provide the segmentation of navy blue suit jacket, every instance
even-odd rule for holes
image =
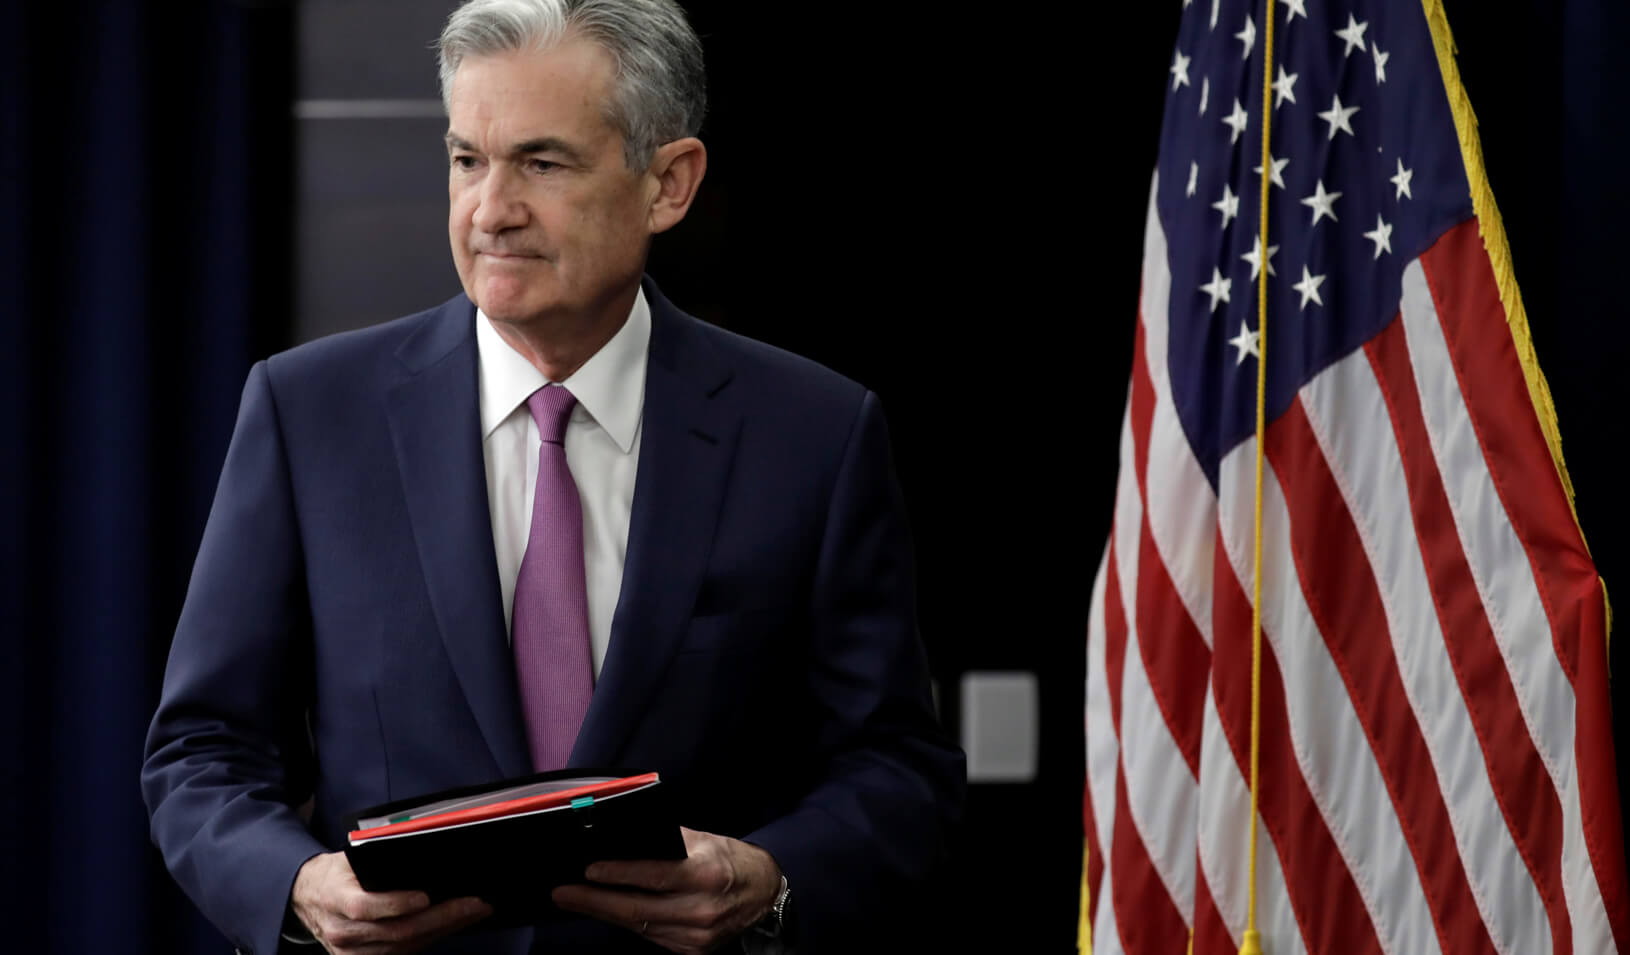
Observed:
[[[275,952],[293,875],[309,856],[343,845],[343,816],[366,805],[531,772],[505,628],[486,495],[479,421],[474,307],[462,294],[437,309],[283,352],[253,368],[178,626],[142,772],[153,837],[177,879],[206,915],[246,952]],[[623,581],[606,657],[571,762],[658,770],[677,798],[683,825],[745,839],[771,851],[793,886],[799,950],[854,950],[941,858],[964,791],[962,755],[937,726],[915,622],[911,550],[879,402],[865,389],[811,362],[709,326],[679,312],[646,281],[653,319],[640,455]],[[577,920],[536,930],[537,949],[611,950],[644,942],[613,926]],[[529,929],[468,935],[445,944],[444,951],[525,952],[535,941]]]

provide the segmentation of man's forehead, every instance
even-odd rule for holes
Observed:
[[[597,45],[585,40],[568,40],[543,50],[527,49],[466,58],[455,72],[449,95],[449,145],[456,139],[468,146],[479,144],[490,150],[533,151],[576,144],[578,148],[614,131],[608,121],[613,72],[609,54]],[[488,141],[496,136],[504,142]]]

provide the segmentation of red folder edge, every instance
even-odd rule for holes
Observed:
[[[395,835],[470,823],[569,804],[578,798],[611,796],[636,789],[659,781],[659,774],[654,772],[584,786],[452,811],[350,832],[348,836],[350,844],[354,845],[376,837]]]

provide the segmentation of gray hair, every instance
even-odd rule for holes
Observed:
[[[439,39],[439,70],[443,106],[449,106],[452,81],[463,59],[526,49],[546,50],[570,35],[580,35],[600,45],[612,57],[616,73],[605,117],[623,135],[626,164],[633,170],[647,169],[657,146],[698,133],[707,106],[702,45],[674,0],[470,0],[452,13]]]

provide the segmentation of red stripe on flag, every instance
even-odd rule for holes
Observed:
[[[1306,949],[1311,952],[1380,953],[1381,948],[1364,902],[1294,759],[1282,683],[1271,645],[1264,635],[1262,646],[1261,687],[1260,813],[1278,851],[1286,885]],[[1214,661],[1212,679],[1219,718],[1241,774],[1248,784],[1251,716],[1251,604],[1229,564],[1219,532],[1214,565]]]
[[[1387,405],[1403,464],[1413,522],[1446,648],[1482,751],[1490,783],[1509,830],[1544,903],[1559,952],[1571,951],[1570,921],[1561,889],[1562,810],[1555,788],[1522,717],[1516,693],[1477,590],[1429,442],[1402,321],[1396,319],[1364,347]]]
[[[1604,598],[1545,441],[1506,322],[1495,280],[1474,221],[1451,229],[1421,257],[1423,266],[1475,431],[1502,502],[1529,557],[1559,657],[1575,689],[1577,722],[1575,747],[1586,842],[1618,949],[1630,950],[1630,880],[1626,876],[1617,781],[1613,761],[1610,700],[1606,683]],[[1590,660],[1592,669],[1581,670],[1581,661]]]
[[[1578,681],[1578,643],[1583,636],[1580,616],[1582,597],[1601,601],[1595,570],[1586,554],[1527,389],[1492,271],[1474,220],[1451,229],[1422,255],[1422,264],[1471,420],[1502,504],[1530,558],[1560,659],[1571,682]],[[1590,639],[1605,639],[1598,631]]]
[[[1083,785],[1083,825],[1088,849],[1084,876],[1087,887],[1087,906],[1095,906],[1099,897],[1104,866],[1102,848],[1098,842],[1094,810],[1091,798],[1091,785]],[[1085,913],[1088,924],[1091,924],[1093,913],[1090,909]]]
[[[1237,948],[1236,944],[1218,911],[1203,870],[1196,859],[1196,900],[1191,955],[1235,955]]]
[[[1600,886],[1617,950],[1623,952],[1630,951],[1627,940],[1630,915],[1625,906],[1626,891],[1625,862],[1622,852],[1622,822],[1619,807],[1611,720],[1607,718],[1612,706],[1608,682],[1593,674],[1606,674],[1608,665],[1605,641],[1587,640],[1580,645],[1580,664],[1584,678],[1575,683],[1577,720],[1575,747],[1575,759],[1581,793],[1584,835],[1596,878]],[[1582,624],[1590,633],[1606,633],[1605,606],[1601,599],[1583,603]]]
[[[1340,674],[1380,768],[1420,876],[1443,952],[1494,952],[1494,946],[1478,912],[1454,839],[1447,809],[1437,785],[1434,768],[1426,742],[1416,722],[1390,645],[1388,625],[1375,577],[1355,525],[1299,401],[1292,401],[1286,411],[1268,427],[1265,450],[1284,492],[1289,517],[1293,559],[1310,612]]]
[[[1154,545],[1146,514],[1141,535],[1137,592],[1138,645],[1153,694],[1172,735],[1191,772],[1198,779],[1206,684],[1212,654],[1187,612]]]
[[[1135,471],[1140,489],[1144,488],[1148,462],[1150,427],[1155,400],[1155,393],[1148,373],[1145,347],[1146,337],[1141,315],[1136,327],[1128,412],[1132,428]],[[1143,508],[1147,511],[1147,497]]]
[[[1123,948],[1130,955],[1145,953],[1165,955],[1184,951],[1188,936],[1187,926],[1150,859],[1145,846],[1130,816],[1124,768],[1122,764],[1117,769],[1117,790],[1112,852],[1113,879],[1111,888],[1117,924]]]
[[[1155,394],[1145,361],[1143,327],[1140,322],[1135,344],[1129,412],[1135,453],[1138,484],[1144,505],[1139,548],[1136,605],[1138,644],[1151,689],[1170,732],[1194,777],[1198,778],[1205,695],[1211,651],[1189,615],[1156,548],[1148,515],[1147,455]]]
[[[1105,563],[1104,619],[1105,631],[1105,677],[1110,700],[1111,717],[1116,737],[1120,738],[1121,700],[1121,688],[1127,632],[1127,627],[1122,601],[1117,561],[1113,542],[1114,528],[1111,529],[1111,543]]]

